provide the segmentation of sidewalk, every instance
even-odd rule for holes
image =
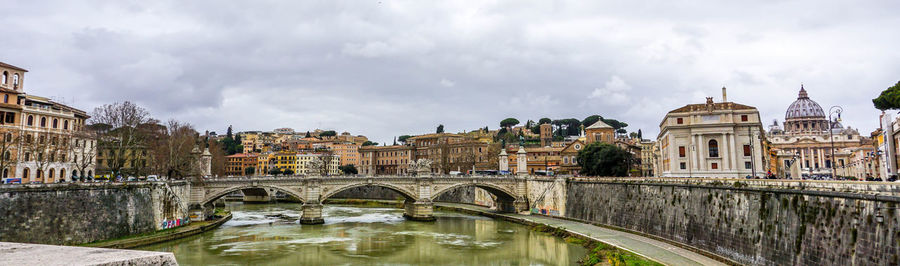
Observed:
[[[555,227],[560,227],[575,233],[587,236],[597,241],[612,245],[624,250],[638,254],[667,265],[727,265],[713,259],[677,246],[664,242],[629,233],[577,222],[536,215],[526,215],[502,213],[494,213],[488,208],[464,204],[446,203],[434,203],[439,206],[464,209],[479,212],[486,212],[514,219],[519,219]]]

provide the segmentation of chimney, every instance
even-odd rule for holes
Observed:
[[[722,91],[722,95],[723,99],[722,102],[727,102],[727,96],[726,89],[723,85]]]

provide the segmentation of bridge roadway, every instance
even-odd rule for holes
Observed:
[[[388,188],[405,197],[404,214],[408,219],[427,221],[434,220],[433,211],[433,200],[444,193],[460,187],[473,186],[483,189],[496,196],[498,209],[503,212],[511,213],[528,212],[528,205],[526,180],[524,177],[510,176],[433,176],[429,174],[421,174],[416,176],[318,176],[256,177],[205,179],[201,182],[196,182],[191,185],[189,205],[191,209],[202,211],[204,219],[213,213],[213,202],[235,191],[247,189],[261,189],[279,191],[296,198],[303,203],[300,222],[304,224],[319,224],[324,223],[322,216],[322,202],[341,191],[357,187],[370,186]]]

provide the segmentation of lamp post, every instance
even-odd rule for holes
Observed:
[[[833,126],[835,121],[832,116],[836,114],[838,122],[841,120],[842,107],[838,106],[832,106],[829,110],[829,127],[828,129],[830,138],[831,146],[831,166],[832,178],[836,180],[836,163],[834,143],[833,130]]]

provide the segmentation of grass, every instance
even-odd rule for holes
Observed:
[[[581,265],[612,265],[616,266],[623,265],[627,266],[638,265],[663,265],[630,252],[616,248],[616,247],[569,233],[565,228],[561,228],[544,225],[535,225],[530,228],[535,231],[551,234],[552,236],[562,237],[568,243],[576,245],[581,245],[589,250],[588,254],[578,262]]]

